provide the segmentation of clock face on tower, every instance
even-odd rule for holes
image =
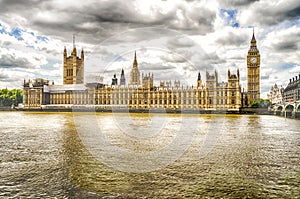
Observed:
[[[251,57],[250,60],[251,63],[256,63],[257,61],[256,57]]]

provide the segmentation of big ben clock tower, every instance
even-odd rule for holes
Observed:
[[[250,103],[254,101],[259,101],[260,99],[260,56],[258,48],[257,50],[256,40],[254,34],[254,28],[253,30],[253,36],[252,36],[250,48],[248,52],[247,59],[247,85],[249,101]]]

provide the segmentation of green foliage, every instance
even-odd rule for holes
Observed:
[[[259,106],[259,102],[257,101],[253,101],[251,104],[251,108],[258,108]]]
[[[12,105],[16,106],[20,103],[22,103],[23,95],[23,90],[21,89],[16,89],[8,90],[7,88],[5,89],[1,89],[0,92],[0,106],[12,106]]]
[[[259,106],[259,107],[264,108],[266,108],[271,105],[271,103],[269,99],[260,99]]]
[[[271,103],[270,103],[269,99],[260,99],[259,101],[255,101],[251,103],[251,107],[254,108],[268,108],[266,107],[270,106]]]

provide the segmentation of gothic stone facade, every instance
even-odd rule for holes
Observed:
[[[136,53],[135,51],[132,67],[130,74],[130,82],[126,86],[124,71],[122,68],[120,82],[118,85],[118,80],[115,74],[110,85],[99,83],[90,83],[84,84],[84,54],[82,49],[81,58],[77,57],[75,44],[71,56],[67,57],[66,48],[64,51],[64,74],[63,79],[64,85],[56,85],[50,84],[45,80],[39,80],[40,83],[24,82],[24,108],[69,108],[75,106],[92,106],[100,110],[118,108],[116,109],[145,110],[153,109],[182,110],[239,110],[243,104],[247,106],[251,102],[259,99],[260,94],[259,77],[260,56],[256,46],[256,41],[253,33],[250,49],[247,57],[248,79],[248,92],[241,92],[239,69],[234,75],[228,69],[227,82],[219,82],[217,70],[212,74],[206,71],[206,81],[204,85],[199,72],[196,84],[197,86],[183,87],[177,79],[172,85],[171,81],[161,82],[159,86],[154,86],[154,78],[153,74],[142,74],[142,80],[141,82]],[[246,103],[242,101],[246,99]]]
[[[153,74],[142,74],[142,84],[138,84],[139,80],[130,76],[130,80],[135,80],[133,85],[118,85],[116,76],[113,77],[112,85],[106,85],[98,83],[80,84],[50,85],[48,81],[42,81],[38,84],[24,83],[24,87],[25,95],[33,97],[28,91],[35,90],[35,93],[39,93],[39,99],[29,104],[27,100],[24,101],[25,107],[29,108],[39,108],[43,107],[50,108],[56,108],[71,107],[71,105],[94,105],[98,109],[128,108],[131,110],[140,110],[159,109],[161,108],[169,110],[238,110],[241,106],[241,89],[239,81],[239,71],[236,75],[232,75],[228,70],[228,82],[219,83],[216,70],[212,76],[207,72],[207,77],[206,86],[203,86],[200,73],[198,74],[197,87],[186,87],[180,86],[180,81],[176,81],[172,87],[171,82],[161,82],[160,86],[154,86],[153,79]],[[136,71],[138,71],[138,63],[137,65],[136,54],[132,67],[135,72],[131,72],[131,76],[139,76]]]
[[[83,84],[84,82],[84,52],[82,48],[80,59],[77,55],[77,51],[75,46],[74,44],[72,52],[70,56],[67,56],[67,52],[66,47],[64,48],[63,65],[63,84]]]
[[[283,93],[284,89],[283,88],[279,88],[276,83],[275,85],[271,87],[269,94],[267,95],[269,100],[270,100],[271,104],[278,104],[283,102]]]

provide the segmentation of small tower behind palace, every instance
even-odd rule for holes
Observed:
[[[126,81],[124,71],[122,68],[120,80],[120,85],[126,86],[124,85],[126,85]]]
[[[72,55],[68,57],[66,47],[64,47],[63,69],[63,84],[83,84],[84,82],[84,52],[82,48],[81,54],[81,58],[77,57],[77,53],[75,45],[75,38],[73,35],[73,49],[71,54]]]
[[[200,72],[198,74],[197,85],[198,89],[200,87],[202,87],[202,83],[201,76]]]
[[[241,89],[240,82],[240,76],[239,69],[237,69],[237,74],[231,74],[230,70],[228,70],[228,81],[227,92],[228,90],[227,97],[227,101],[230,107],[236,107],[234,106],[240,107],[242,103]]]
[[[135,52],[133,65],[130,75],[130,85],[140,85],[140,73],[138,67],[137,59],[136,56],[136,52]]]
[[[250,103],[254,101],[259,101],[260,99],[260,54],[258,49],[257,48],[256,40],[254,34],[254,28],[253,30],[253,34],[250,45],[250,49],[249,49],[247,57],[247,89],[249,100]]]
[[[142,87],[145,88],[152,88],[154,87],[153,78],[153,72],[152,74],[148,73],[150,74],[144,74],[143,72],[142,77]]]
[[[112,85],[116,85],[114,86],[118,85],[118,80],[116,76],[116,75],[115,73],[112,79]]]

